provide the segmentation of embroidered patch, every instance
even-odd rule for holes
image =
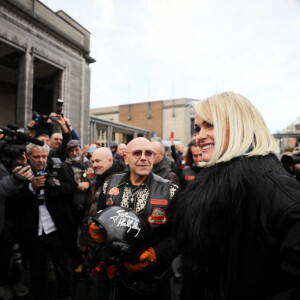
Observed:
[[[94,169],[92,167],[88,167],[86,171],[87,176],[88,178],[92,178],[95,177]]]
[[[148,222],[151,224],[155,223],[156,224],[165,224],[167,222],[167,218],[166,214],[164,210],[160,208],[155,208],[152,213],[148,218]]]
[[[109,197],[106,202],[106,205],[109,206],[113,205],[113,201],[111,197]]]
[[[185,178],[185,180],[190,181],[194,180],[195,178],[195,176],[191,175],[186,175]]]
[[[164,206],[168,205],[168,200],[160,199],[150,199],[150,204],[155,205],[159,205]]]
[[[114,187],[110,189],[109,194],[112,195],[118,195],[119,193],[119,189],[116,187]]]

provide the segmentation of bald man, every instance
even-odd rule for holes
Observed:
[[[131,209],[141,217],[147,225],[148,234],[145,238],[146,246],[144,251],[136,258],[136,262],[124,262],[124,264],[118,267],[118,277],[114,279],[116,283],[109,285],[115,289],[109,292],[114,293],[116,300],[123,299],[162,299],[166,300],[170,299],[170,287],[169,285],[171,261],[176,254],[175,240],[170,236],[172,215],[171,214],[173,199],[179,190],[177,185],[152,173],[152,169],[154,161],[154,152],[152,143],[145,138],[140,137],[134,139],[128,143],[125,160],[129,167],[129,172],[125,174],[117,174],[112,176],[109,180],[104,183],[102,192],[100,196],[100,209],[115,205]],[[90,228],[92,237],[99,243],[105,243],[105,234],[94,222]]]
[[[114,155],[114,159],[120,159],[124,161],[124,158],[126,154],[127,145],[123,143],[122,143],[118,145],[116,152]]]
[[[154,153],[154,158],[153,173],[158,175],[162,177],[163,178],[170,180],[177,185],[179,185],[179,180],[175,172],[173,171],[172,171],[170,162],[167,159],[165,155],[165,150],[163,144],[159,141],[153,141],[152,143],[155,154]]]
[[[102,147],[95,150],[92,154],[91,160],[93,165],[92,166],[94,170],[96,176],[96,180],[92,183],[91,190],[90,198],[87,205],[84,218],[81,224],[80,229],[80,237],[79,242],[81,250],[84,251],[89,247],[90,248],[96,245],[91,238],[89,232],[90,219],[93,217],[100,208],[99,205],[99,196],[103,186],[103,183],[108,179],[114,174],[119,173],[126,172],[127,169],[125,163],[121,160],[114,160],[110,149]],[[98,292],[105,293],[105,286]]]

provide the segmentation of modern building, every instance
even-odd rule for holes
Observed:
[[[89,136],[89,129],[90,119],[89,115],[90,97],[90,64],[96,61],[90,55],[90,32],[80,25],[63,11],[54,12],[38,0],[0,0],[0,126],[9,123],[14,123],[21,127],[26,127],[32,116],[33,111],[47,115],[56,110],[57,99],[63,99],[64,103],[63,108],[64,115],[70,119],[74,128],[81,137],[83,143],[87,143]]]
[[[169,140],[171,131],[174,131],[175,139],[181,141],[186,145],[189,143],[194,132],[194,118],[195,112],[191,105],[197,99],[181,98],[182,99],[165,100],[132,104],[109,107],[91,109],[90,112],[93,116],[112,121],[143,129],[151,132],[152,136],[156,136],[164,140]],[[118,133],[114,138],[119,142],[127,142],[129,141],[127,136]]]

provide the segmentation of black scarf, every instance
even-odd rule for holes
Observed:
[[[195,299],[208,300],[225,299],[226,289],[224,286],[224,274],[228,243],[235,224],[247,195],[247,190],[252,178],[261,178],[271,171],[283,171],[282,167],[278,159],[273,154],[268,156],[244,157],[235,158],[228,162],[224,163],[219,163],[213,166],[203,169],[200,177],[187,192],[183,192],[178,203],[176,217],[178,225],[177,232],[180,242],[180,246],[183,259],[184,293],[184,299],[188,299],[191,297]]]

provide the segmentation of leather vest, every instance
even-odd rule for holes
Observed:
[[[150,225],[151,231],[155,231],[163,225],[167,224],[168,222],[170,202],[170,193],[171,181],[164,179],[157,175],[152,173],[152,178],[150,186],[148,187],[150,191],[145,208],[140,214],[146,224]],[[117,205],[121,206],[122,197],[124,188],[126,184],[125,180],[126,174],[115,174],[110,180],[106,190],[106,205]],[[140,188],[145,188],[145,184],[142,184]]]

